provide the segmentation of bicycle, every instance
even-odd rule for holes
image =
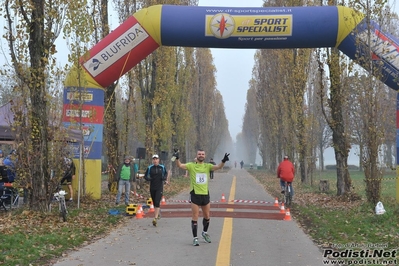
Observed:
[[[283,196],[283,200],[284,204],[286,207],[290,207],[290,206],[292,202],[291,183],[292,184],[291,182],[285,182],[285,187]]]
[[[17,207],[19,203],[19,193],[18,189],[13,187],[10,183],[0,183],[0,208],[2,208],[6,211],[11,210],[12,206]]]
[[[61,189],[61,185],[58,185],[55,193],[54,194],[54,200],[58,202],[59,203],[59,207],[60,217],[62,217],[64,223],[67,219],[67,210],[65,196],[67,193],[65,190]],[[51,210],[51,204],[50,206],[50,212]]]

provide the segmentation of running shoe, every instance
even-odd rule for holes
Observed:
[[[157,226],[157,220],[155,217],[152,222],[153,226]]]
[[[202,232],[202,237],[204,238],[205,242],[210,243],[211,243],[211,239],[208,233],[204,232]]]
[[[198,238],[196,236],[193,240],[193,246],[199,246]]]

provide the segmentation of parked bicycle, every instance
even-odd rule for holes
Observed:
[[[11,183],[0,183],[0,208],[4,209],[5,211],[9,210],[13,207],[17,207],[19,203],[19,193],[18,189],[13,187]]]
[[[282,201],[286,207],[290,207],[292,202],[292,198],[291,185],[293,183],[289,182],[285,182],[285,187],[283,197],[283,201]]]
[[[58,202],[59,206],[60,217],[62,217],[63,221],[66,222],[67,218],[67,209],[66,204],[65,195],[67,195],[67,192],[61,188],[61,185],[58,185],[55,193],[54,194],[54,200]],[[50,212],[51,210],[51,204],[50,206]]]

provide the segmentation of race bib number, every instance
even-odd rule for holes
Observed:
[[[199,184],[206,184],[207,182],[207,175],[204,173],[197,173],[196,176],[196,183]]]

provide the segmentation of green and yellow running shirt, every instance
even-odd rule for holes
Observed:
[[[190,162],[186,164],[187,170],[189,171],[190,181],[190,190],[191,192],[194,188],[194,193],[200,195],[207,195],[208,193],[208,177],[213,165],[209,163],[205,163],[201,164]]]

